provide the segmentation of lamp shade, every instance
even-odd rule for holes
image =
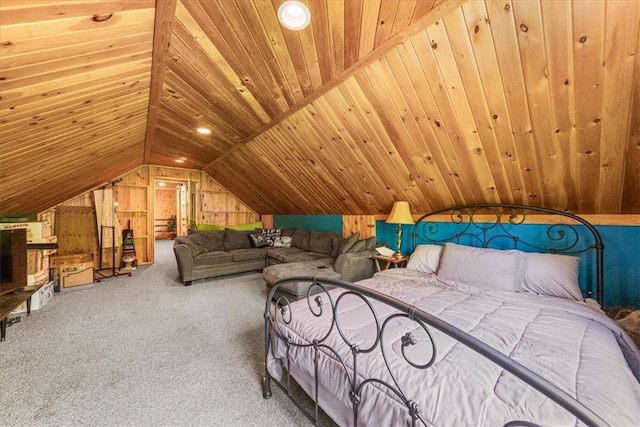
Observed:
[[[415,223],[412,217],[408,201],[395,201],[392,210],[389,216],[386,221],[387,223],[402,224],[413,224]]]

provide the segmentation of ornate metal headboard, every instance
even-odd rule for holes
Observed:
[[[510,204],[493,204],[489,203],[450,207],[424,214],[416,223],[413,229],[413,248],[420,244],[442,244],[452,242],[471,246],[500,249],[517,249],[529,252],[541,252],[579,256],[586,265],[586,276],[583,291],[587,297],[595,298],[603,306],[603,244],[599,233],[591,223],[576,215],[566,212],[540,207]],[[530,221],[537,215],[545,215],[542,221]],[[443,220],[439,215],[449,217]],[[595,263],[593,259],[595,252]]]

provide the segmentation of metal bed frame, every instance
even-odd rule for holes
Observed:
[[[412,235],[414,249],[419,243],[443,244],[447,242],[461,243],[466,240],[468,245],[486,248],[531,250],[541,252],[579,256],[589,265],[593,262],[587,256],[595,252],[595,268],[588,269],[590,273],[595,270],[595,277],[586,277],[590,282],[583,292],[585,297],[597,299],[599,306],[603,306],[604,295],[603,274],[603,251],[604,247],[600,234],[590,222],[572,213],[547,208],[512,204],[486,203],[445,208],[428,213],[419,218],[414,227]],[[518,235],[511,229],[526,223],[528,212],[551,215],[568,218],[572,223],[560,222],[549,224],[535,224],[546,229],[539,237],[546,236],[546,241],[536,242]],[[448,230],[447,236],[439,237],[440,227],[431,217],[448,213],[453,230]],[[580,226],[584,226],[586,230],[581,233]]]
[[[315,425],[319,420],[318,352],[330,352],[342,365],[348,382],[350,399],[353,410],[353,425],[358,425],[360,403],[366,398],[365,389],[372,384],[385,388],[397,397],[406,407],[412,426],[419,424],[428,425],[417,404],[404,391],[390,367],[382,344],[386,327],[392,319],[405,318],[416,323],[427,335],[432,357],[427,363],[414,361],[404,350],[417,344],[417,338],[409,331],[401,338],[403,358],[416,369],[428,369],[435,360],[437,348],[429,330],[435,328],[480,354],[545,395],[589,426],[607,426],[606,422],[584,405],[534,372],[488,345],[454,326],[414,306],[387,295],[356,284],[308,276],[285,279],[275,284],[268,295],[265,306],[265,374],[262,380],[263,398],[271,398],[271,381],[282,389]],[[413,246],[423,243],[441,244],[450,241],[459,243],[471,240],[475,246],[500,248],[534,249],[538,252],[545,252],[583,255],[592,250],[596,253],[595,293],[590,287],[584,291],[587,296],[596,296],[601,305],[603,298],[603,245],[598,231],[587,221],[575,215],[551,209],[518,205],[492,204],[477,204],[437,210],[422,216],[416,223],[413,230]],[[288,306],[290,302],[284,297],[272,301],[278,288],[288,283],[305,281],[311,284],[306,298],[309,311],[317,318],[327,311],[331,318],[330,327],[322,338],[307,344],[294,343],[290,337],[283,336],[274,325],[280,311],[280,321],[288,325],[292,322],[292,312]],[[375,340],[369,348],[361,348],[344,334],[337,316],[341,302],[347,295],[362,299],[371,312],[376,323]],[[315,374],[313,390],[306,390],[313,401],[313,411],[308,411],[292,394],[289,353],[293,347],[308,349],[314,357]],[[358,367],[358,358],[375,350],[380,350],[391,382],[378,378],[368,378],[349,368],[336,350],[325,343],[334,330],[338,333],[344,344],[350,351],[354,369]],[[526,211],[562,216],[571,219],[573,224],[560,223],[547,226],[545,233],[549,243],[544,245],[536,241],[525,240],[516,235],[511,228],[526,223]],[[273,335],[285,341],[287,348],[287,365],[281,381],[271,377],[266,366]],[[379,301],[399,311],[383,320],[377,315],[371,300]],[[431,217],[449,212],[453,231],[440,229],[439,222]],[[537,425],[525,420],[512,420],[504,426],[532,426]],[[584,225],[588,231],[586,244],[581,241],[580,225]],[[344,292],[338,296],[328,292],[333,288],[341,288]],[[318,292],[328,297],[329,307],[324,306]],[[436,234],[445,231],[448,235],[439,239]]]

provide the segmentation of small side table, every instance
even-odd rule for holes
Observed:
[[[394,267],[397,268],[402,268],[406,266],[408,259],[407,257],[400,258],[388,257],[380,255],[376,255],[372,257],[375,261],[377,272],[384,270]]]

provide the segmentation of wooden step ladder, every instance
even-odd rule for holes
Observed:
[[[129,269],[133,270],[136,269],[137,263],[137,258],[135,250],[135,246],[134,242],[133,231],[130,226],[130,219],[127,224],[127,229],[122,230],[123,236],[121,263],[120,269]]]

